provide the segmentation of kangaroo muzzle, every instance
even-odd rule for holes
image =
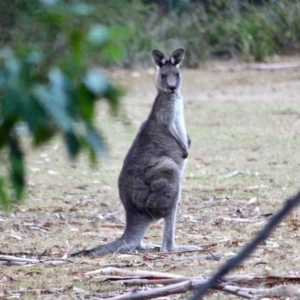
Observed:
[[[176,76],[172,75],[174,74],[169,74],[167,78],[167,85],[168,91],[172,92],[173,94],[176,90],[177,80]]]

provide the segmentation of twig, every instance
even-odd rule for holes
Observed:
[[[158,297],[174,294],[185,293],[188,291],[195,290],[202,286],[204,286],[211,280],[202,276],[194,277],[186,277],[171,273],[148,271],[141,270],[133,271],[114,268],[113,267],[95,270],[85,273],[85,275],[91,276],[93,280],[109,281],[121,283],[127,286],[131,286],[130,292],[109,298],[111,300],[139,300],[154,299]],[[213,289],[238,296],[245,299],[256,299],[260,296],[279,296],[284,297],[300,295],[300,291],[293,286],[282,286],[264,289],[249,288],[252,285],[256,285],[259,283],[278,283],[279,280],[284,283],[289,282],[300,282],[300,277],[284,277],[276,276],[258,277],[247,275],[238,275],[224,276],[221,281],[213,285]],[[138,286],[148,286],[148,290],[139,290]],[[152,287],[155,285],[165,285],[162,287]],[[247,287],[239,286],[241,285],[247,285]]]
[[[111,298],[108,299],[112,300],[143,299],[151,299],[172,294],[184,293],[190,290],[194,290],[201,285],[205,284],[209,280],[201,276],[197,277],[186,277],[170,273],[139,270],[135,271],[126,270],[115,268],[107,268],[91,271],[84,274],[93,277],[93,279],[97,279],[102,281],[106,280],[117,281],[129,286],[144,285],[152,285],[161,284],[165,287],[155,288],[145,291],[134,290],[129,293]],[[240,287],[231,286],[222,283],[215,286],[214,288],[225,292],[239,296],[246,299],[256,299],[256,297],[248,293]],[[225,277],[224,281],[232,283],[236,283],[253,280],[254,276],[250,275],[235,275]],[[96,276],[101,275],[103,276]]]
[[[236,286],[231,286],[227,285],[221,288],[220,289],[218,285],[216,287],[217,291],[218,290],[229,293],[235,295],[239,296],[246,299],[257,299],[257,297],[253,295],[249,294],[250,293],[244,290],[246,289]]]
[[[194,296],[189,299],[191,300],[200,300],[209,289],[214,287],[214,286],[220,279],[249,255],[256,247],[260,243],[267,238],[272,231],[279,223],[300,201],[300,191],[297,195],[287,200],[283,208],[273,216],[263,230],[253,239],[251,243],[247,244],[241,252],[237,255],[229,260],[215,274],[205,285],[201,286]]]
[[[228,178],[233,177],[239,175],[252,175],[248,172],[242,171],[235,170],[237,171],[234,171],[225,175],[219,176],[219,178]]]
[[[179,278],[161,279],[132,279],[122,280],[121,282],[127,286],[140,285],[152,285],[156,284],[167,285],[174,284],[190,280],[194,280],[193,279],[192,277],[182,277],[184,278]]]
[[[291,297],[300,296],[300,291],[296,287],[289,285],[281,285],[272,288],[264,289],[245,288],[242,290],[244,290],[252,294],[256,295],[260,297],[262,296],[275,297]]]
[[[194,290],[205,283],[206,283],[207,279],[202,279],[198,280],[185,280],[181,282],[169,285],[164,287],[147,290],[139,291],[135,290],[132,292],[123,295],[115,296],[117,297],[107,298],[110,300],[141,300],[152,299],[173,294],[178,294],[185,293],[190,290]],[[257,297],[248,293],[243,291],[243,288],[232,286],[223,285],[219,284],[215,288],[222,291],[247,299],[257,299]]]
[[[134,288],[128,293],[105,299],[114,300],[143,300],[152,299],[173,294],[178,294],[185,293],[190,290],[194,290],[206,284],[210,280],[203,278],[174,278],[176,279],[158,280],[142,280],[138,279],[124,280],[123,283],[132,285],[137,284],[137,285],[142,284],[144,285],[172,283],[163,287],[150,289],[140,291]],[[296,287],[283,285],[265,289],[260,289],[236,286],[225,283],[221,283],[214,285],[213,289],[238,296],[245,299],[251,299],[255,300],[262,297],[294,297],[300,295],[300,291]],[[248,285],[248,278],[252,282],[253,276],[248,275],[242,276],[237,275],[226,277],[226,280],[233,279],[230,281],[242,282]],[[247,282],[243,282],[244,279]]]
[[[38,294],[38,295],[43,294],[60,294],[69,289],[69,287],[65,288],[58,288],[40,289],[33,289],[21,288],[18,290],[11,290],[5,289],[5,293],[13,295],[14,294],[23,295],[31,293]]]
[[[46,259],[28,258],[20,257],[5,255],[0,255],[0,264],[16,265],[35,264],[39,264],[39,263],[47,265],[55,265],[65,263],[73,263],[73,261],[66,259],[63,258],[59,259]]]
[[[218,260],[218,261],[222,259],[222,256],[224,259],[224,256],[222,254],[218,253],[214,254],[210,252],[210,255],[193,256],[181,257],[177,257],[173,259],[173,260],[177,262],[180,261],[195,260],[193,261],[200,260]],[[162,259],[162,261],[164,260],[166,259]]]
[[[139,270],[134,271],[126,270],[121,269],[112,267],[107,267],[109,268],[100,269],[92,271],[86,272],[85,275],[93,275],[100,274],[108,276],[111,275],[128,276],[126,277],[131,276],[135,278],[142,277],[166,278],[185,278],[183,277],[185,276],[168,273],[160,272],[149,271]]]
[[[99,264],[102,268],[113,267],[118,267],[116,268],[125,267],[139,267],[144,265],[145,264],[144,262],[140,263],[135,263],[130,262],[126,263],[104,263]]]
[[[4,255],[0,255],[0,261],[13,262],[30,263],[39,263],[40,261],[39,259],[31,258],[27,258],[19,257]]]
[[[172,278],[173,274],[166,273],[171,278],[165,279],[156,278],[149,273],[149,274],[150,275],[146,277],[155,278],[153,279],[147,279],[139,278],[127,279],[121,280],[122,283],[128,285],[143,285],[160,284],[164,285],[173,284],[186,281],[197,281],[205,283],[208,279],[203,277],[204,276],[192,277],[177,277]],[[250,275],[236,275],[234,276],[228,276],[224,278],[224,281],[232,283],[242,283],[247,282],[247,284],[253,280],[254,276]]]

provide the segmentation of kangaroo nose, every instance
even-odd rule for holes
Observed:
[[[176,90],[176,86],[169,86],[170,91],[173,92]]]

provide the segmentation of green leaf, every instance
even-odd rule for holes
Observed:
[[[10,88],[9,86],[3,93],[1,98],[2,105],[1,110],[1,114],[4,119],[11,119],[18,118],[19,114],[21,110],[21,104],[22,94],[17,85],[14,85]]]
[[[36,65],[42,62],[43,55],[40,52],[36,51],[30,51],[30,52],[25,59],[27,63],[31,64],[32,65]]]
[[[13,51],[10,49],[12,48],[6,47],[2,48],[0,50],[0,58],[2,63],[12,58],[13,56]]]
[[[95,46],[99,46],[101,45],[108,39],[109,35],[107,28],[101,25],[94,25],[89,31],[88,33],[87,40],[91,45]]]
[[[107,98],[107,102],[108,101],[112,111],[115,114],[117,114],[117,110],[118,112],[120,102],[119,101],[120,97],[124,95],[124,90],[121,89],[114,86],[110,85],[105,94],[103,95]]]
[[[89,123],[92,123],[95,113],[95,107],[94,103],[96,99],[95,95],[88,90],[85,85],[81,84],[77,89],[78,103],[78,107],[82,117],[85,120]]]
[[[108,63],[116,63],[119,61],[120,61],[124,54],[123,49],[120,44],[119,44],[115,42],[109,42],[105,47],[102,52],[102,54],[105,59]]]
[[[33,94],[44,109],[44,118],[47,118],[47,115],[51,117],[54,123],[60,128],[62,132],[66,132],[72,130],[72,122],[66,110],[66,96],[58,90],[53,89],[53,93],[52,90],[40,85],[36,85],[33,90]]]
[[[49,123],[46,127],[46,124],[40,124],[36,129],[34,132],[33,136],[34,138],[34,146],[38,146],[46,142],[52,138],[56,133],[57,131],[53,125],[52,123],[52,128]]]
[[[1,122],[0,123],[0,149],[7,144],[8,144],[9,140],[9,137],[11,130],[13,127],[15,123],[14,121],[10,120],[5,120]]]
[[[77,64],[81,64],[81,63],[85,57],[84,58],[83,52],[83,48],[84,44],[83,41],[84,37],[84,33],[82,31],[78,30],[73,30],[71,34],[70,33],[70,37],[73,53],[74,57],[73,58]]]
[[[89,146],[92,150],[94,153],[98,155],[107,151],[107,149],[103,140],[94,128],[88,124],[87,123],[85,127],[86,131],[86,139]]]
[[[10,57],[12,58],[6,60],[4,65],[5,65],[6,70],[7,70],[9,78],[10,77],[17,77],[19,73],[21,66],[19,60],[13,57]]]
[[[69,11],[76,15],[81,16],[85,16],[89,15],[92,11],[92,6],[87,4],[81,3],[77,3],[73,4],[69,7]]]
[[[75,134],[74,132],[66,132],[64,135],[65,143],[67,147],[68,152],[71,158],[75,158],[78,154],[81,148],[80,142],[78,138]]]
[[[44,117],[50,116],[57,125],[63,132],[67,132],[72,130],[72,116],[70,116],[68,111],[69,105],[73,100],[71,97],[70,86],[67,80],[63,74],[59,69],[52,69],[49,75],[50,81],[50,86],[48,87],[38,84],[35,85],[32,90],[32,93],[37,100],[44,109]]]
[[[4,183],[2,179],[0,179],[0,204],[4,210],[8,211],[10,207],[10,204],[4,187]]]
[[[18,141],[16,137],[10,135],[9,142],[9,157],[11,168],[11,181],[13,185],[14,190],[16,194],[16,199],[21,199],[24,191],[25,185],[25,171],[23,158],[23,154]]]
[[[110,31],[110,38],[111,40],[124,41],[129,38],[131,34],[129,28],[124,26],[114,26]]]
[[[58,9],[57,10],[45,11],[41,12],[37,17],[38,17],[38,22],[48,24],[52,26],[54,25],[58,26],[63,29],[65,27],[63,27],[68,20],[68,17],[66,13]]]
[[[2,67],[0,70],[0,89],[4,87],[3,86],[6,82],[6,73],[4,69]]]
[[[46,6],[50,7],[53,6],[57,5],[59,2],[59,0],[40,0],[43,5]]]
[[[108,87],[108,81],[106,77],[100,72],[92,69],[87,72],[83,79],[83,82],[88,90],[94,94],[98,96],[102,95],[107,89]]]

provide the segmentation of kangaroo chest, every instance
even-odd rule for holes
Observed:
[[[187,146],[187,135],[184,117],[184,112],[182,99],[180,97],[176,102],[175,108],[174,111],[174,125],[178,133],[181,137],[182,139],[185,143]]]

